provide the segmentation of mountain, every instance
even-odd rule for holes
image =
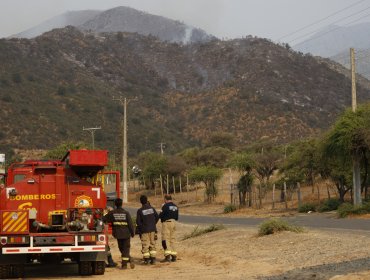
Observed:
[[[176,21],[160,16],[153,15],[127,7],[118,7],[102,12],[78,27],[82,29],[97,32],[135,32],[144,35],[151,35],[157,37],[163,41],[182,43],[202,42],[211,40],[215,37],[209,35],[201,29],[195,28],[180,22]]]
[[[128,110],[128,127],[129,153],[134,154],[147,150],[158,150],[159,142],[166,142],[167,152],[173,152],[192,145],[205,143],[213,133],[226,132],[234,135],[237,145],[242,146],[265,138],[280,144],[316,135],[329,127],[340,113],[351,104],[351,83],[348,77],[310,55],[304,55],[266,40],[252,37],[227,41],[213,40],[208,42],[185,45],[160,41],[155,37],[123,32],[98,34],[79,30],[71,26],[61,29],[56,29],[33,39],[0,39],[0,105],[2,109],[0,140],[0,151],[17,148],[38,149],[50,148],[64,141],[84,141],[90,144],[91,136],[81,128],[101,126],[95,135],[95,146],[108,148],[114,153],[120,153],[121,137],[122,105],[114,99],[125,96],[130,99]],[[370,100],[369,87],[358,85],[358,102]]]
[[[343,52],[349,52],[349,48],[364,49],[370,49],[370,37],[366,35],[370,32],[370,22],[366,22],[349,26],[341,26],[331,25],[326,27],[313,35],[306,40],[293,46],[293,49],[300,51],[304,53],[310,53],[314,55],[325,57],[331,57]]]
[[[78,26],[82,24],[95,16],[102,11],[90,10],[85,10],[81,11],[70,11],[57,16],[45,21],[38,25],[22,32],[9,37],[14,38],[33,38],[38,36],[46,32],[56,28],[62,28],[70,25],[74,26]]]
[[[70,25],[78,28],[82,31],[86,31],[98,33],[101,32],[135,32],[142,35],[151,35],[156,37],[163,41],[182,43],[206,42],[215,39],[215,37],[207,34],[205,31],[177,21],[160,16],[154,15],[139,11],[135,9],[127,7],[118,7],[104,11],[82,11],[68,12],[48,20],[35,27],[20,33],[10,36],[16,38],[33,38],[53,29],[64,27]]]

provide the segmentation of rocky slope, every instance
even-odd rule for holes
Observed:
[[[329,127],[343,110],[350,105],[351,82],[346,76],[311,56],[300,54],[266,40],[252,37],[229,41],[214,40],[209,42],[186,45],[163,42],[155,38],[131,33],[105,33],[99,34],[84,32],[72,27],[68,27],[50,32],[31,40],[20,39],[0,40],[0,105],[3,109],[1,118],[0,149],[7,150],[17,148],[50,148],[63,141],[69,140],[90,142],[90,135],[83,131],[81,127],[102,126],[102,130],[97,132],[95,140],[98,146],[110,148],[112,152],[119,152],[121,145],[120,125],[122,118],[122,106],[112,97],[123,96],[137,99],[129,104],[129,152],[135,153],[145,150],[158,150],[158,143],[167,142],[168,152],[176,151],[187,146],[205,142],[213,132],[228,132],[234,135],[239,147],[264,138],[283,143],[318,134]],[[363,86],[358,86],[358,101],[362,102],[370,99],[370,91]]]

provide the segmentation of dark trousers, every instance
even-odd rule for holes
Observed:
[[[121,253],[122,261],[127,262],[131,261],[130,260],[130,238],[126,239],[117,239],[118,246]]]

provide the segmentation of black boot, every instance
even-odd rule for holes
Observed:
[[[107,263],[106,267],[116,267],[117,265],[116,261],[115,263],[111,255],[109,255],[107,259],[108,261],[108,265]]]
[[[148,258],[144,258],[144,264],[147,265],[150,263],[150,259]]]
[[[127,269],[128,265],[127,267],[127,261],[122,261],[121,268],[122,269]]]
[[[165,258],[160,262],[162,263],[171,262],[171,255],[169,255],[165,256]]]
[[[171,260],[172,262],[176,262],[177,258],[177,256],[175,255],[171,255]]]
[[[154,265],[156,262],[156,258],[155,257],[151,257],[150,260],[150,264]]]

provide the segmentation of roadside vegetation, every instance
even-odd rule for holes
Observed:
[[[321,212],[319,213],[326,212],[335,211],[339,208],[342,203],[339,199],[333,198],[329,198],[331,199],[324,200],[320,205],[313,203],[308,202],[303,204],[298,207],[298,212],[302,213],[315,212]]]
[[[258,236],[263,236],[273,234],[280,232],[287,231],[298,233],[303,232],[303,228],[298,226],[292,225],[285,221],[281,219],[271,219],[262,223],[259,227]]]
[[[224,207],[224,212],[225,214],[233,212],[237,210],[237,207],[233,204],[229,204]]]
[[[189,239],[192,238],[206,234],[212,232],[225,229],[225,226],[221,224],[213,224],[205,228],[201,228],[198,226],[195,227],[192,232],[189,233],[184,235],[182,239],[183,240]]]
[[[364,205],[359,206],[355,206],[350,203],[345,203],[340,206],[339,207],[337,212],[338,216],[338,217],[343,218],[350,216],[357,215],[369,214],[370,212],[370,202],[366,202],[362,204]]]

